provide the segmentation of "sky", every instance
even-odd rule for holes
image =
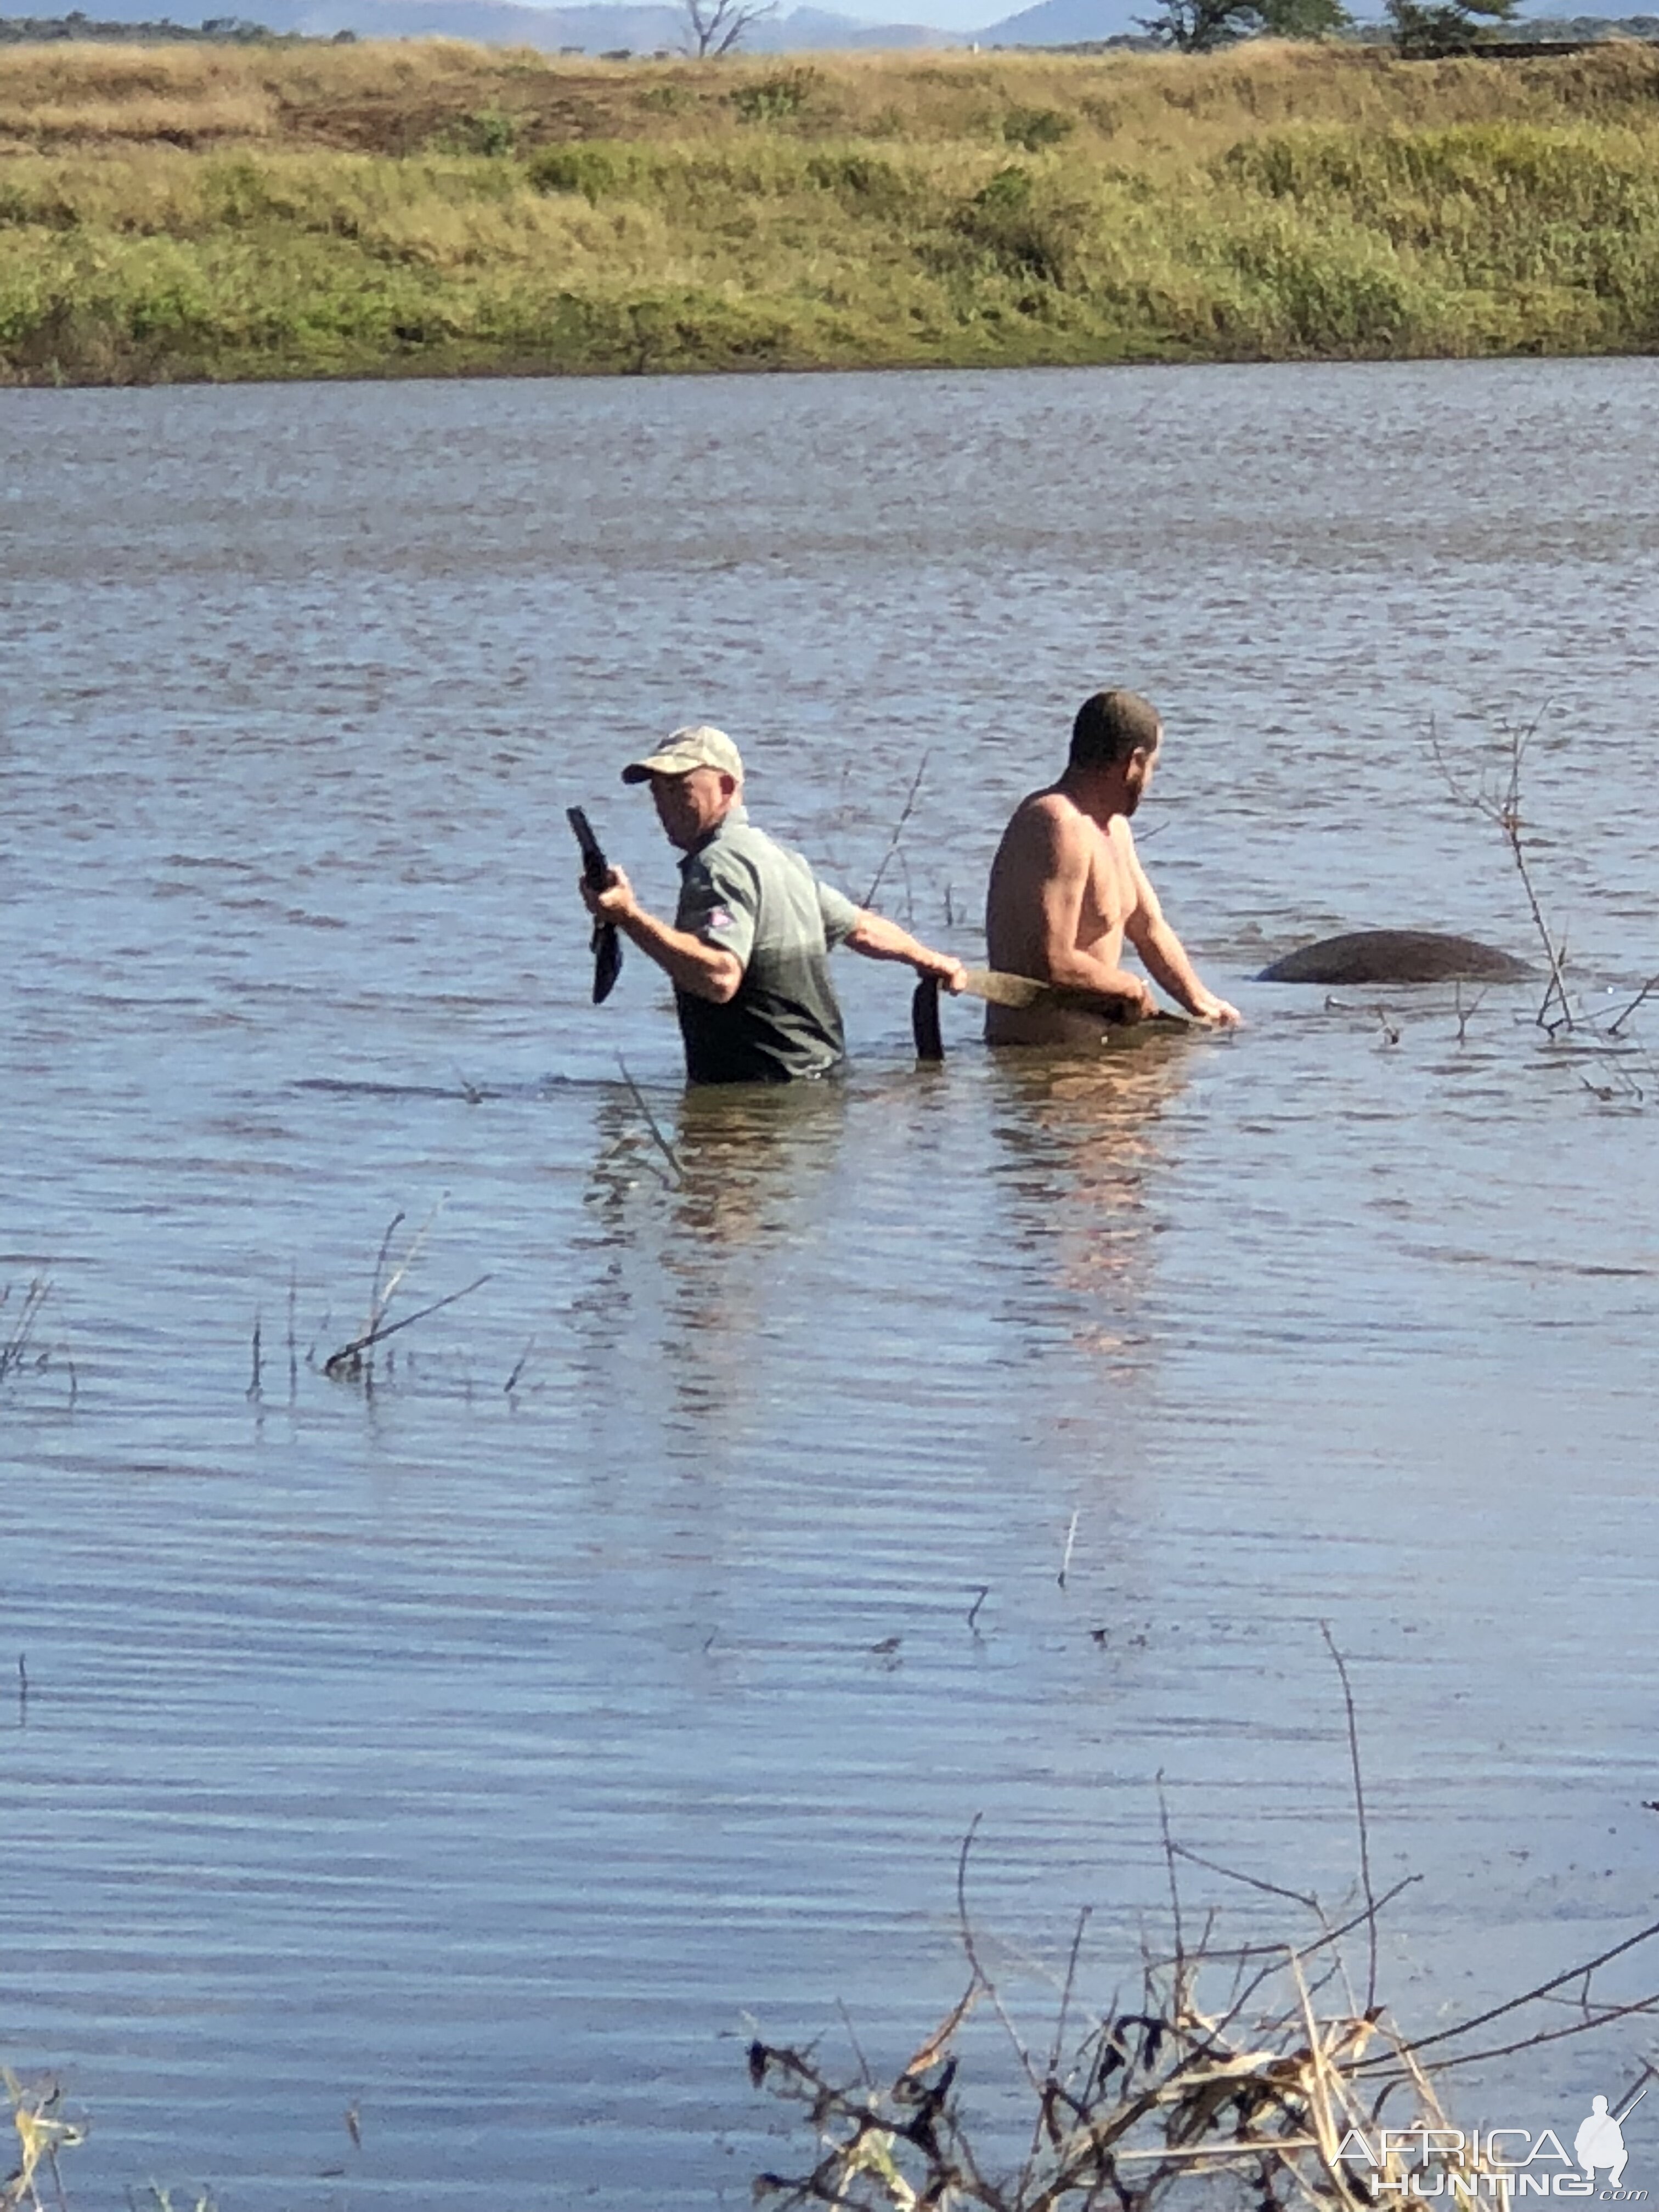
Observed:
[[[891,9],[873,13],[868,6],[842,6],[838,0],[807,0],[807,4],[823,6],[828,12],[848,15],[866,22],[909,22],[970,33],[1016,11],[1023,4],[1032,4],[1028,0],[895,0]],[[780,13],[787,15],[800,0],[781,0]],[[1140,0],[1133,0],[1141,13]]]

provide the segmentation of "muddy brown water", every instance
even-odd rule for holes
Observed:
[[[1245,979],[1300,939],[1365,925],[1455,928],[1529,953],[1527,916],[1495,833],[1444,799],[1424,731],[1478,772],[1504,724],[1544,714],[1525,779],[1540,878],[1589,991],[1635,988],[1659,963],[1651,805],[1659,636],[1651,365],[1639,362],[0,394],[0,1285],[50,1279],[32,1364],[0,1384],[0,2061],[63,2075],[95,2132],[64,2164],[74,2203],[210,2183],[223,2207],[735,2204],[790,2146],[744,2078],[745,2037],[840,2033],[839,1997],[874,2055],[902,2058],[959,1995],[954,1861],[975,1812],[975,1908],[1029,2021],[1087,1900],[1091,1990],[1109,1989],[1164,1907],[1155,1778],[1193,1850],[1337,1900],[1354,1878],[1345,1747],[1322,1620],[1348,1652],[1363,1723],[1377,1879],[1422,1875],[1389,1915],[1384,1985],[1416,2024],[1448,2019],[1605,1946],[1651,1916],[1659,1863],[1654,1400],[1659,1376],[1659,1099],[1602,1098],[1528,1026],[1529,988],[1490,992],[1459,1036],[1450,992],[1287,992]],[[1143,849],[1174,920],[1249,1029],[1083,1066],[993,1065],[951,1006],[942,1073],[914,1069],[902,972],[842,961],[854,1073],[823,1092],[682,1100],[665,1000],[636,955],[596,1012],[563,807],[577,800],[651,896],[668,897],[672,859],[616,768],[645,734],[708,715],[744,745],[756,812],[861,896],[925,751],[929,765],[884,902],[967,956],[1001,817],[1049,768],[1082,692],[1115,679],[1158,699],[1170,732]],[[1489,2068],[1474,2093],[1486,2118],[1566,2127],[1634,2073],[1652,2038],[1636,2025]],[[398,1309],[489,1281],[402,1337],[370,1394],[313,1364],[359,1328],[385,1224],[438,1210]],[[1191,1900],[1273,1933],[1295,1909],[1190,1869]],[[680,1150],[684,1183],[665,1185],[619,1057]]]

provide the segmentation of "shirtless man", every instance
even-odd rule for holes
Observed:
[[[1151,988],[1121,965],[1126,935],[1152,977],[1191,1014],[1204,1021],[1231,1026],[1242,1017],[1204,986],[1161,908],[1137,856],[1129,825],[1156,765],[1163,729],[1155,708],[1133,692],[1112,689],[1089,698],[1075,717],[1068,765],[1056,783],[1023,799],[1006,828],[993,866],[986,909],[988,957],[994,969],[1101,993],[1120,1003],[1122,1019],[1139,1020],[1157,1009]],[[988,1007],[986,1037],[990,1044],[1094,1045],[1100,1041],[1109,1018],[1073,1008],[1011,1009]]]

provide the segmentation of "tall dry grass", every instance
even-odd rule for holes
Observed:
[[[932,143],[994,138],[1018,115],[1051,111],[1088,138],[1136,156],[1163,150],[1203,161],[1243,134],[1310,121],[1364,128],[1433,128],[1463,124],[1640,119],[1659,98],[1659,48],[1615,41],[1573,57],[1407,64],[1379,49],[1253,43],[1209,57],[1114,54],[1089,58],[1030,53],[819,56],[810,60],[608,64],[433,40],[392,45],[139,47],[62,44],[0,51],[0,147],[118,140],[192,144],[234,137],[403,155],[437,131],[487,113],[506,118],[521,148],[585,138],[699,139],[759,125],[793,136]]]
[[[0,58],[0,376],[32,380],[486,369],[630,368],[1648,349],[1659,343],[1659,52],[1619,46],[1565,59],[1413,64],[1356,52],[1255,46],[1213,58],[975,56],[608,66],[439,44],[388,48],[15,50]]]

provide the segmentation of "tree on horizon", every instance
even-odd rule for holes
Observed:
[[[1305,40],[1333,36],[1349,27],[1351,20],[1341,0],[1165,0],[1156,16],[1136,21],[1158,43],[1183,52],[1206,52],[1247,39],[1263,36]],[[1516,0],[1495,0],[1495,4],[1516,5]],[[1401,0],[1401,4],[1413,5],[1415,0]]]
[[[1402,56],[1415,58],[1443,58],[1472,51],[1480,44],[1483,30],[1506,26],[1516,18],[1518,0],[1385,0],[1385,11],[1392,26],[1396,48]]]
[[[696,59],[718,58],[736,51],[751,25],[776,13],[777,0],[682,0],[688,26],[684,51]]]

